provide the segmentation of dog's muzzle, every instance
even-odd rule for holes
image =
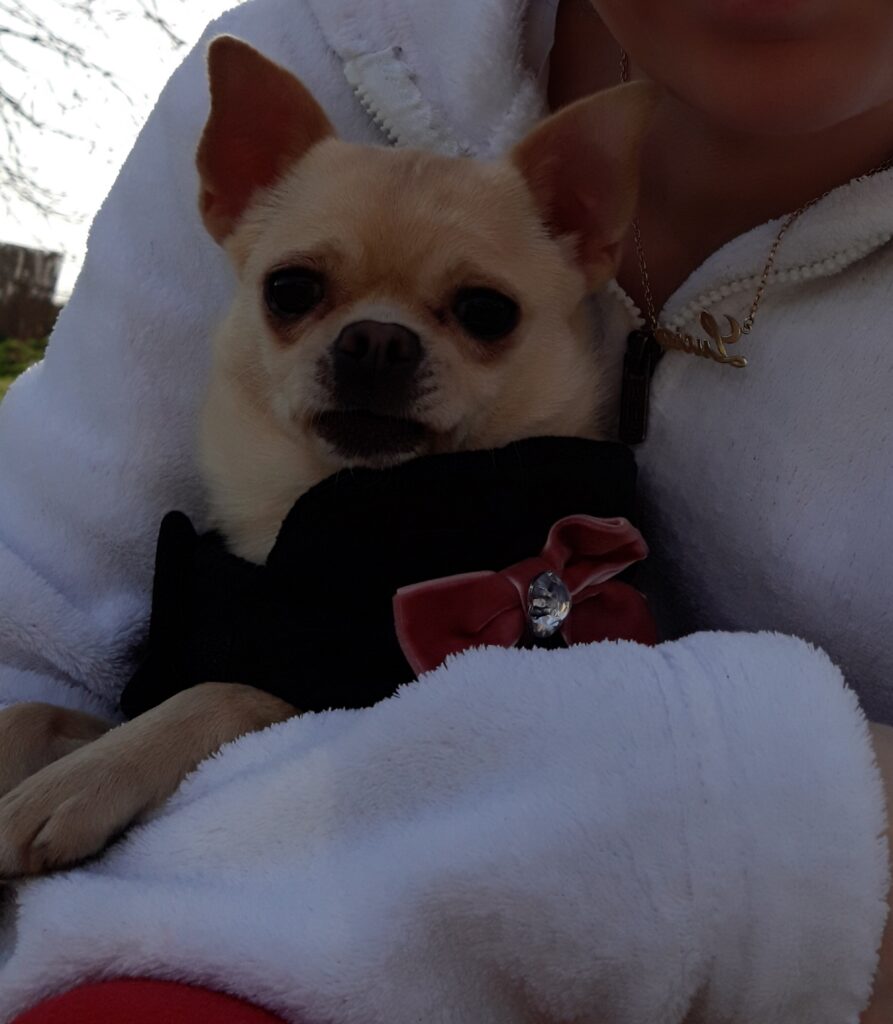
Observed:
[[[335,399],[340,406],[384,414],[390,414],[404,410],[416,389],[418,371],[422,361],[423,349],[418,334],[402,325],[367,320],[350,324],[342,330],[332,347]]]
[[[428,434],[428,429],[410,416],[414,401],[418,398],[420,374],[424,353],[420,338],[415,332],[400,324],[366,320],[353,323],[343,329],[331,348],[332,391],[335,407],[315,417],[314,424],[318,434],[342,455],[366,460],[417,452]]]

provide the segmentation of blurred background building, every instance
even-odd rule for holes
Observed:
[[[44,251],[0,242],[0,338],[29,339],[44,338],[50,333],[61,306],[55,300],[57,286],[63,258],[61,253]]]

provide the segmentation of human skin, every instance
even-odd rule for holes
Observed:
[[[629,54],[632,77],[648,77],[666,89],[645,150],[639,218],[657,313],[679,285],[721,245],[751,228],[792,211],[828,190],[885,163],[893,154],[893,0],[658,0],[561,0],[550,66],[549,98],[554,108],[619,81],[621,48]],[[863,1024],[889,1024],[893,1015],[893,914],[889,915],[871,1002],[861,1018]],[[893,818],[893,728],[872,724],[871,737],[887,796],[888,818]],[[618,280],[642,309],[646,308],[637,256],[630,237],[623,253]]]
[[[695,269],[724,243],[758,225],[789,212],[834,187],[885,162],[893,153],[893,0],[657,0],[562,0],[551,64],[550,98],[554,107],[620,81],[620,46],[630,54],[633,77],[648,77],[667,88],[644,154],[640,220],[656,310]],[[636,253],[629,243],[617,278],[641,307],[645,308]]]

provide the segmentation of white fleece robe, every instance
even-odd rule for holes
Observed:
[[[869,988],[887,891],[882,802],[861,715],[827,656],[805,643],[758,633],[699,635],[658,650],[601,644],[561,653],[491,651],[462,657],[370,712],[308,716],[231,745],[201,768],[168,808],[95,865],[7,893],[0,990],[0,1018],[85,977],[140,973],[202,981],[251,996],[293,1019],[302,1011],[333,1021],[679,1021],[697,997],[712,1021],[855,1022]],[[874,716],[891,719],[891,382],[893,363],[885,330],[893,259],[893,172],[839,189],[807,213],[785,239],[741,372],[672,352],[661,362],[653,388],[651,432],[638,457],[655,576],[676,629],[781,630],[826,648]],[[87,261],[43,363],[23,376],[0,407],[0,703],[40,699],[111,715],[146,626],[154,537],[162,513],[177,506],[201,524],[204,507],[194,465],[195,419],[208,365],[208,337],[232,287],[226,260],[204,233],[195,210],[194,147],[208,108],[200,44],[170,81],[92,228]],[[519,0],[376,0],[253,0],[208,29],[236,33],[303,76],[344,137],[491,157],[515,140],[545,109],[535,76],[525,64]],[[777,223],[741,236],[709,259],[669,301],[664,319],[689,328],[702,304],[740,317],[747,309]],[[625,336],[639,316],[616,287],[597,297],[599,358],[616,374]]]

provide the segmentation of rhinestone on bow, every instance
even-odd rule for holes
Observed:
[[[558,575],[550,571],[545,571],[533,579],[528,590],[527,616],[532,636],[537,640],[544,640],[554,635],[565,621],[571,609],[571,596],[565,584]]]

